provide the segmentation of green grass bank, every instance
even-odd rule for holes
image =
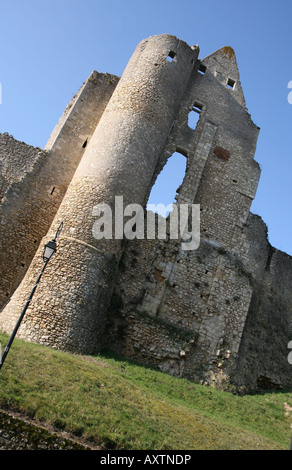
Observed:
[[[288,450],[290,445],[292,418],[292,392],[265,393],[256,395],[238,396],[170,376],[154,369],[135,364],[122,358],[111,357],[110,355],[82,356],[65,353],[16,339],[0,372],[0,408],[20,413],[46,426],[51,426],[58,431],[65,431],[94,444],[108,449],[151,450]],[[0,334],[0,342],[3,350],[8,339],[7,335]]]

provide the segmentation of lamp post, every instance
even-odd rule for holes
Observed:
[[[47,243],[44,248],[43,257],[43,266],[34,286],[26,303],[16,324],[7,344],[3,352],[3,354],[0,360],[0,369],[2,368],[3,364],[12,344],[15,337],[22,321],[26,311],[31,301],[35,291],[39,283],[45,269],[48,263],[55,252],[57,247],[56,243],[61,231],[63,225],[62,221],[56,233],[55,238]]]

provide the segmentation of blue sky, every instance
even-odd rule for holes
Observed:
[[[292,171],[292,104],[288,103],[288,84],[292,77],[292,27],[292,2],[287,0],[227,1],[204,0],[198,1],[178,0],[122,0],[0,0],[1,10],[0,47],[1,52],[0,73],[0,82],[2,86],[2,103],[0,107],[0,132],[8,132],[18,139],[34,146],[44,147],[53,128],[70,100],[93,70],[121,75],[137,44],[143,39],[156,34],[168,33],[176,36],[191,45],[200,44],[200,59],[225,45],[231,45],[236,53],[242,84],[248,108],[253,120],[261,129],[255,158],[262,168],[262,174],[252,211],[260,215],[267,224],[270,244],[292,255],[291,179]]]

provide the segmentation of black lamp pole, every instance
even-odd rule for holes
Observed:
[[[26,311],[31,301],[35,291],[38,285],[46,267],[49,261],[53,255],[56,251],[56,242],[60,234],[64,222],[61,222],[54,239],[46,244],[43,255],[43,260],[44,262],[40,273],[27,301],[17,322],[13,331],[5,348],[2,356],[0,360],[0,369],[2,368],[3,364],[12,344],[15,337],[22,321]]]

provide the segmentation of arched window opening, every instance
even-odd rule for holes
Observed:
[[[175,197],[177,194],[178,190],[182,183],[186,172],[186,157],[176,151],[168,160],[160,174],[159,174],[150,194],[146,209],[154,209],[149,207],[149,204],[153,204],[156,206],[154,212],[164,216],[169,214],[169,209],[165,214],[159,204],[161,204],[166,207],[176,202]]]

